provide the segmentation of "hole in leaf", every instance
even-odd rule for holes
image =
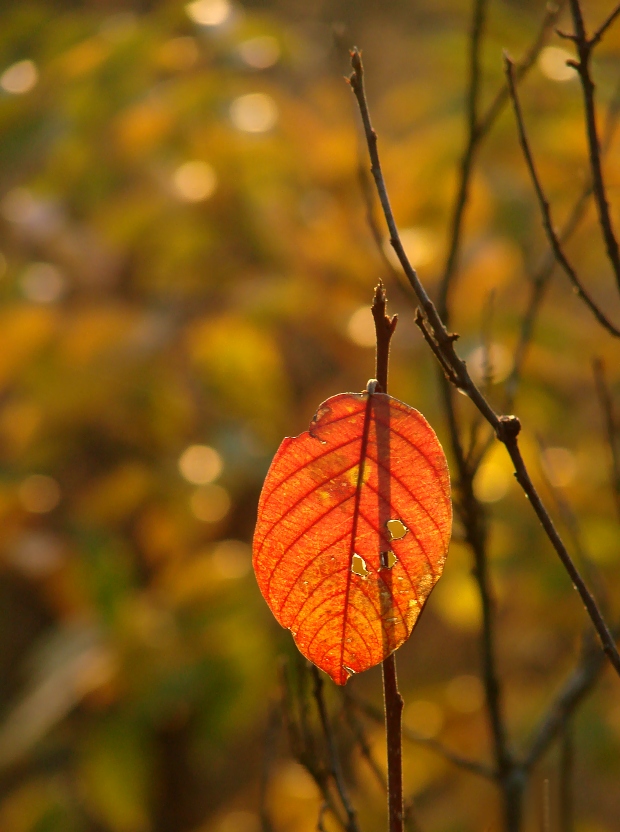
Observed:
[[[409,530],[401,521],[397,519],[388,520],[386,525],[389,532],[392,540],[399,540],[403,538]]]
[[[382,568],[390,569],[394,566],[398,559],[394,553],[391,550],[380,552],[380,563]]]
[[[355,574],[362,578],[366,578],[370,573],[366,567],[365,561],[362,557],[355,553],[352,560],[351,571]]]
[[[351,675],[353,675],[357,672],[345,665],[342,665],[343,669],[348,673]]]

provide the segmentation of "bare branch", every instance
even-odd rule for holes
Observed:
[[[449,320],[448,294],[452,278],[456,270],[461,238],[463,217],[469,194],[469,189],[474,159],[481,137],[478,131],[478,102],[481,76],[480,63],[480,44],[485,23],[487,0],[474,0],[474,9],[469,52],[469,75],[470,81],[467,99],[466,112],[468,136],[467,141],[460,164],[460,177],[458,191],[450,224],[449,238],[450,242],[444,273],[439,289],[438,300],[439,313],[445,321]]]
[[[284,664],[281,669],[281,709],[288,732],[292,754],[307,771],[314,781],[323,799],[323,803],[319,816],[318,828],[321,829],[324,813],[329,810],[341,829],[347,832],[348,828],[347,821],[341,810],[335,803],[329,787],[329,776],[315,746],[314,737],[309,724],[305,685],[307,674],[305,663],[300,656],[298,662],[298,675],[299,689],[295,698],[288,667]],[[296,707],[299,711],[298,719],[295,713]]]
[[[414,320],[416,324],[420,329],[422,334],[441,365],[447,379],[454,385],[458,384],[458,380],[450,367],[445,360],[442,354],[434,340],[432,335],[428,328],[424,317],[417,307]]]
[[[531,281],[531,293],[527,308],[523,317],[518,340],[513,359],[513,368],[505,383],[507,394],[505,405],[507,411],[512,410],[527,351],[533,335],[534,326],[540,306],[557,262],[553,250],[549,249],[543,257],[541,262]],[[569,217],[562,229],[557,235],[561,244],[565,243],[573,234],[584,216],[588,201],[592,193],[592,186],[588,183],[576,201]]]
[[[323,695],[323,681],[316,666],[312,664],[311,669],[315,687],[313,691],[328,752],[330,769],[340,799],[347,816],[347,822],[346,826],[347,832],[359,832],[355,810],[350,799],[341,766]]]
[[[543,224],[549,243],[558,262],[562,267],[572,284],[576,293],[584,302],[602,326],[615,337],[620,337],[620,330],[610,321],[584,288],[577,275],[564,253],[552,222],[549,203],[544,194],[534,163],[526,132],[521,108],[516,88],[512,61],[506,54],[504,57],[506,74],[517,125],[519,140],[538,201],[543,220]]]
[[[506,381],[505,386],[507,394],[504,406],[505,412],[510,412],[513,408],[523,366],[529,345],[533,334],[534,324],[547,287],[557,262],[553,250],[549,249],[545,254],[531,280],[531,296],[521,326],[518,342],[514,354],[512,370]],[[592,193],[592,182],[587,182],[575,202],[567,220],[557,235],[561,245],[565,244],[573,235],[584,217],[587,205]],[[620,103],[620,83],[609,104],[603,134],[602,151],[605,155],[610,147],[617,128]],[[488,448],[488,444],[481,453],[481,458]]]
[[[351,54],[353,73],[348,80],[357,99],[364,126],[371,162],[371,169],[390,234],[390,241],[425,314],[432,335],[447,365],[452,369],[459,388],[465,392],[493,428],[498,438],[505,446],[513,462],[516,478],[529,500],[554,548],[577,590],[595,627],[605,651],[616,671],[620,676],[620,655],[610,631],[597,604],[572,560],[533,484],[523,460],[518,443],[520,421],[514,416],[498,416],[471,378],[465,364],[457,355],[454,349],[454,337],[447,330],[405,253],[392,212],[381,168],[377,147],[377,136],[372,127],[363,84],[363,68],[359,51],[355,48]]]
[[[595,47],[600,41],[604,35],[620,14],[620,3],[608,16],[599,27],[590,39],[589,43],[591,48]]]
[[[368,172],[362,160],[361,159],[358,168],[358,177],[361,191],[366,210],[366,221],[378,254],[388,274],[397,278],[398,274],[396,269],[387,256],[384,246],[383,236],[379,227],[375,213],[375,193],[372,188],[372,184],[369,177]]]
[[[388,798],[389,832],[403,832],[404,811],[402,764],[402,721],[403,701],[398,688],[395,654],[391,653],[384,660],[382,664],[388,769]],[[397,316],[390,318],[387,313],[387,297],[381,281],[376,288],[372,308],[376,337],[376,377],[379,389],[386,393],[388,388],[388,369],[390,344],[397,322]],[[380,472],[379,490],[383,492]]]
[[[460,176],[450,224],[449,247],[438,293],[437,303],[440,315],[445,322],[449,324],[449,311],[448,296],[457,267],[460,248],[463,222],[476,155],[483,140],[489,133],[509,98],[507,84],[502,85],[483,116],[478,117],[478,104],[480,89],[480,43],[483,31],[486,8],[486,0],[474,0],[474,13],[470,39],[469,88],[467,99],[467,136],[466,143],[460,163]],[[562,0],[557,6],[548,8],[538,33],[531,47],[515,67],[515,77],[518,82],[524,77],[534,64],[566,1]]]
[[[427,748],[437,753],[445,759],[458,767],[490,780],[494,780],[496,776],[494,769],[482,763],[466,758],[451,750],[435,739],[423,737],[404,724],[403,729],[403,737],[413,743]],[[370,703],[350,695],[350,701],[363,713],[369,718],[378,723],[383,723],[383,715],[381,710]]]
[[[534,733],[529,750],[522,764],[524,771],[529,771],[542,757],[555,739],[561,732],[580,703],[591,690],[603,667],[604,654],[591,638],[584,648],[581,660],[564,684]]]
[[[620,287],[620,251],[611,218],[602,169],[600,146],[597,129],[594,94],[595,88],[590,69],[591,56],[594,45],[599,42],[605,32],[620,13],[618,9],[604,22],[593,39],[588,39],[586,32],[579,0],[570,0],[570,7],[574,28],[573,40],[578,54],[578,60],[567,62],[577,70],[581,83],[583,96],[586,130],[594,196],[599,218],[599,222],[604,240],[608,258],[612,266],[619,289]]]
[[[604,421],[610,459],[611,481],[617,514],[620,519],[620,453],[618,449],[617,427],[613,404],[606,381],[604,364],[602,359],[598,358],[593,361],[593,369],[597,393]]]
[[[559,832],[573,832],[574,828],[573,822],[574,764],[574,750],[572,726],[569,721],[563,726],[561,742],[559,768]]]
[[[546,11],[539,30],[533,43],[525,55],[514,64],[514,74],[516,84],[520,82],[534,65],[552,30],[566,4],[566,0],[562,0],[556,4],[548,4]],[[483,139],[490,130],[509,99],[509,92],[508,85],[504,84],[499,90],[485,113],[481,118],[477,128],[478,132]]]
[[[343,696],[343,710],[350,729],[353,734],[362,754],[379,785],[383,790],[387,792],[387,780],[374,757],[362,724],[355,714],[353,702],[350,695],[349,690],[345,688]]]
[[[261,822],[261,832],[273,832],[273,826],[267,804],[267,795],[269,780],[277,750],[277,739],[281,724],[280,708],[275,704],[269,712],[263,747],[263,758],[260,775],[259,786],[259,815]]]

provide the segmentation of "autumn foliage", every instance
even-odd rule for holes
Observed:
[[[270,468],[260,498],[254,544],[254,566],[261,590],[278,621],[290,630],[300,651],[341,685],[352,675],[376,665],[408,639],[428,596],[442,572],[450,536],[452,516],[448,465],[437,437],[422,415],[412,408],[384,394],[372,392],[372,382],[367,393],[335,395],[320,406],[307,433],[283,441]]]

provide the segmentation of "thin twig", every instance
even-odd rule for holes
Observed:
[[[620,14],[620,3],[608,16],[599,27],[590,39],[590,46],[592,48],[598,44],[608,29]]]
[[[270,775],[277,752],[277,743],[278,735],[281,724],[280,707],[274,705],[269,712],[263,749],[263,759],[259,782],[259,813],[261,824],[261,832],[273,832],[273,826],[267,804],[267,797]]]
[[[456,271],[462,236],[462,227],[476,155],[484,139],[489,133],[508,101],[509,95],[507,84],[502,85],[483,115],[478,118],[477,114],[480,85],[480,69],[479,48],[484,26],[485,3],[480,0],[474,0],[473,24],[470,39],[470,57],[469,90],[467,98],[467,126],[468,130],[465,148],[459,165],[460,175],[450,223],[449,248],[438,292],[438,309],[443,320],[448,324],[449,320],[449,294]],[[540,28],[531,46],[523,57],[515,66],[515,78],[518,83],[533,66],[566,1],[562,0],[558,5],[548,7]]]
[[[513,762],[508,747],[502,707],[502,694],[496,659],[494,615],[494,602],[488,571],[487,546],[487,529],[485,513],[474,493],[473,482],[475,473],[464,451],[458,427],[454,387],[459,387],[458,375],[452,369],[433,333],[418,309],[415,320],[427,342],[439,360],[445,375],[439,381],[442,398],[447,419],[452,449],[458,472],[457,485],[459,496],[457,506],[464,527],[466,541],[474,557],[474,575],[481,601],[482,622],[481,631],[481,661],[486,703],[486,712],[493,744],[496,773],[503,794],[505,818],[508,830],[519,828],[520,796],[515,793],[507,779]],[[463,219],[468,197],[469,184],[472,174],[475,154],[485,134],[478,128],[478,114],[480,87],[480,52],[486,5],[475,0],[470,40],[469,81],[466,112],[467,140],[461,164],[460,184],[455,202],[451,227],[451,242],[443,278],[440,285],[439,302],[445,320],[449,312],[449,287],[456,272]],[[496,98],[497,108],[490,111],[484,129],[490,129],[494,119],[501,109],[501,102]]]
[[[535,64],[555,24],[566,5],[567,0],[560,0],[559,3],[547,5],[546,11],[539,30],[531,46],[524,56],[515,63],[515,80],[517,85]],[[481,118],[477,128],[478,133],[483,137],[488,133],[509,99],[509,91],[506,83],[499,90],[484,114]]]
[[[403,729],[403,737],[413,743],[427,748],[435,752],[454,765],[489,780],[494,780],[496,776],[494,769],[485,764],[465,757],[451,750],[437,740],[422,736],[404,724]],[[355,697],[351,697],[351,702],[365,715],[377,723],[383,723],[383,715],[380,709],[365,701]]]
[[[312,664],[311,668],[314,684],[313,691],[319,715],[321,725],[328,752],[330,769],[339,797],[347,816],[347,822],[346,826],[347,832],[359,832],[359,828],[357,823],[356,812],[350,799],[341,766],[323,695],[323,681],[319,671],[316,666]]]
[[[574,748],[572,726],[568,720],[563,726],[560,750],[559,771],[559,820],[558,827],[560,832],[573,832],[574,826],[573,822],[574,762]]]
[[[570,7],[575,33],[571,36],[577,50],[578,60],[566,62],[575,68],[579,76],[582,88],[588,149],[594,196],[607,255],[613,269],[619,289],[620,289],[620,251],[613,227],[602,169],[601,154],[596,122],[595,99],[595,86],[591,75],[590,64],[593,49],[620,13],[620,9],[615,9],[590,40],[587,36],[579,0],[570,0]]]
[[[541,828],[542,832],[551,832],[551,816],[550,797],[549,778],[543,779],[542,811]]]
[[[557,262],[553,250],[548,249],[531,279],[531,293],[527,308],[523,317],[517,345],[515,349],[512,369],[505,383],[507,396],[504,406],[506,411],[512,410],[528,348],[532,339],[534,327],[537,315]],[[582,192],[574,204],[570,214],[563,227],[557,234],[560,244],[567,242],[571,237],[584,217],[588,201],[592,193],[591,183],[587,183]]]
[[[604,655],[597,643],[590,639],[584,647],[580,662],[567,679],[535,731],[527,753],[522,764],[523,771],[528,772],[539,761],[562,730],[580,703],[591,690],[603,667],[604,661]]]
[[[348,828],[347,821],[341,810],[335,803],[329,788],[329,776],[322,761],[317,752],[313,733],[310,728],[306,698],[305,684],[307,673],[304,661],[299,656],[297,677],[299,684],[296,703],[299,711],[299,720],[295,717],[292,686],[287,665],[281,668],[282,711],[289,736],[291,751],[300,764],[308,771],[318,788],[323,800],[322,808],[319,817],[320,825],[325,811],[329,810],[341,829],[347,832]]]
[[[404,814],[402,767],[402,721],[403,701],[398,688],[395,654],[391,653],[384,660],[382,665],[388,770],[388,800],[389,832],[403,832]],[[377,390],[384,393],[388,392],[388,373],[390,344],[397,322],[397,315],[390,318],[386,311],[387,301],[384,285],[380,281],[376,288],[372,307],[376,336],[376,360],[375,373],[377,381]]]
[[[419,308],[417,307],[414,319],[416,324],[419,328],[428,345],[435,355],[441,366],[447,379],[454,385],[458,385],[458,380],[451,368],[444,358],[443,354],[437,345],[427,325],[424,317]]]
[[[582,284],[575,270],[569,262],[563,251],[558,235],[555,230],[552,221],[549,203],[545,195],[536,170],[525,128],[521,107],[516,88],[514,76],[513,63],[506,53],[504,57],[506,74],[512,103],[515,115],[519,140],[537,198],[542,216],[543,224],[548,240],[556,259],[563,269],[571,282],[576,293],[586,305],[604,328],[615,337],[620,337],[620,330],[607,317],[585,289]]]
[[[439,289],[438,307],[441,317],[447,322],[449,318],[448,294],[452,278],[456,270],[457,260],[459,254],[464,211],[468,201],[471,176],[476,150],[480,142],[481,135],[478,131],[478,101],[481,76],[480,59],[480,43],[485,25],[487,0],[474,0],[474,8],[469,53],[469,75],[470,81],[466,107],[468,135],[466,146],[460,164],[460,177],[458,191],[450,224],[449,238],[450,244],[443,276]]]
[[[505,383],[506,396],[503,407],[505,412],[512,412],[529,346],[532,339],[536,319],[557,262],[553,250],[549,248],[542,257],[538,267],[531,279],[531,292],[526,311],[522,319],[519,335],[513,358],[512,369]],[[572,237],[584,217],[592,191],[591,181],[588,181],[574,203],[569,215],[558,234],[559,241],[563,245]],[[603,134],[602,149],[603,156],[607,153],[612,143],[618,124],[620,105],[620,85],[619,83],[608,106]],[[471,464],[475,471],[494,441],[492,434]]]
[[[482,389],[487,395],[493,382],[492,337],[491,338],[495,295],[495,291],[493,288],[488,294],[487,299],[483,307],[482,314],[480,337],[482,354]],[[475,413],[470,423],[468,445],[466,456],[467,466],[473,480],[479,464],[472,465],[472,461],[483,458],[479,456],[478,445],[480,431],[484,421],[479,413]]]
[[[350,693],[347,686],[344,691],[343,702],[343,709],[347,722],[352,733],[369,768],[372,772],[380,787],[387,792],[387,781],[385,776],[374,757],[363,727],[354,710],[354,704],[351,699]]]
[[[319,809],[319,813],[317,819],[317,832],[326,832],[324,824],[324,819],[325,815],[329,808],[328,804],[324,801],[321,805]]]
[[[371,124],[363,83],[363,71],[360,53],[356,48],[351,53],[353,72],[348,80],[357,99],[364,126],[371,162],[371,169],[390,234],[390,242],[419,301],[435,341],[448,365],[453,371],[458,383],[458,387],[464,391],[493,428],[498,438],[505,446],[512,460],[516,477],[539,519],[548,537],[577,590],[595,627],[605,651],[616,671],[620,676],[620,655],[610,631],[598,606],[573,562],[544,505],[530,477],[521,454],[518,442],[520,423],[516,416],[498,416],[469,375],[466,365],[457,355],[454,348],[455,336],[447,330],[405,253],[392,212],[382,172],[377,149],[377,137]]]
[[[361,159],[358,168],[358,178],[360,185],[360,189],[366,210],[366,221],[372,237],[376,249],[387,273],[396,278],[399,276],[397,270],[389,259],[384,248],[383,237],[375,213],[375,194],[365,166]]]
[[[618,432],[612,399],[606,382],[604,362],[598,358],[593,361],[593,369],[597,393],[604,421],[610,460],[610,473],[612,488],[617,513],[620,520],[620,453],[618,447]]]
[[[609,613],[609,600],[607,588],[598,569],[587,552],[584,545],[579,522],[563,490],[552,482],[553,471],[546,470],[551,468],[548,457],[540,467],[540,473],[546,485],[557,512],[564,525],[585,576],[596,589],[598,595],[601,599],[600,605],[604,612]],[[542,458],[546,448],[540,437],[536,437],[540,454]]]

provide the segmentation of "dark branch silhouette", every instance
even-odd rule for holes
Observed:
[[[357,99],[365,131],[371,162],[371,169],[390,234],[390,242],[423,310],[429,330],[447,365],[453,372],[456,384],[471,400],[493,428],[499,441],[504,444],[513,463],[516,478],[530,502],[554,548],[577,590],[592,621],[611,664],[620,676],[620,656],[613,637],[594,598],[588,589],[555,527],[529,475],[519,448],[518,437],[521,427],[517,416],[497,415],[485,397],[471,378],[465,364],[455,352],[454,343],[457,338],[455,334],[449,333],[407,257],[402,244],[391,208],[377,150],[377,136],[372,127],[364,90],[361,56],[358,50],[354,48],[352,56],[353,73],[348,80]]]

